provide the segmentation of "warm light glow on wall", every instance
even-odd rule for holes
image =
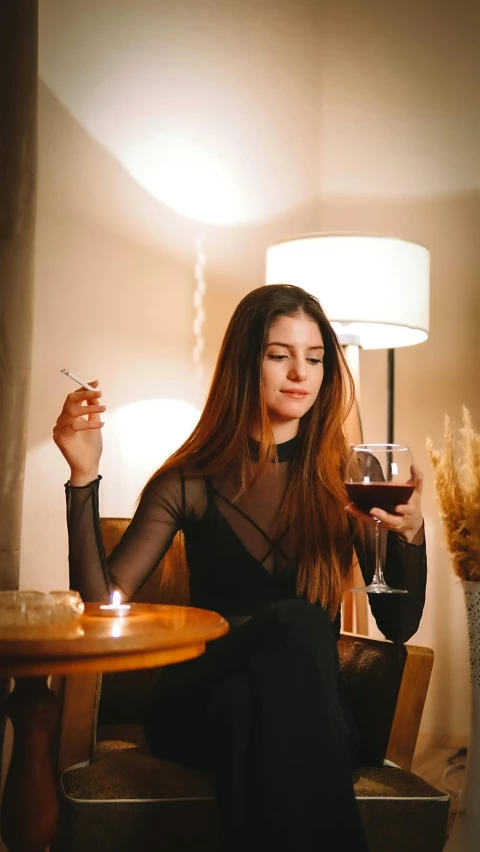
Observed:
[[[145,399],[119,407],[110,412],[106,412],[104,432],[104,449],[101,462],[100,471],[104,477],[100,491],[100,504],[101,514],[107,516],[132,517],[135,502],[149,478],[188,437],[198,421],[200,412],[193,405],[183,400],[171,399]]]
[[[116,442],[124,465],[128,465],[137,474],[146,479],[188,438],[199,419],[199,411],[190,403],[176,399],[150,399],[129,404],[117,409],[108,420],[105,427]]]
[[[202,222],[212,224],[225,224],[243,220],[248,215],[240,189],[240,184],[233,177],[228,167],[226,158],[217,157],[214,151],[202,147],[184,136],[166,132],[155,138],[144,138],[123,155],[124,164],[133,177],[153,195],[169,207],[184,216]]]

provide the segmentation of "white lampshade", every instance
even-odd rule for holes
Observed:
[[[267,249],[266,284],[293,284],[301,287],[318,298],[342,343],[355,343],[366,349],[396,348],[420,343],[428,339],[429,323],[429,292],[430,252],[424,247],[411,242],[389,237],[358,235],[330,235],[326,234],[294,238],[272,246]]]

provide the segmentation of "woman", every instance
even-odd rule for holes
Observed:
[[[368,556],[370,536],[359,534],[361,516],[353,506],[347,507],[342,472],[348,452],[342,428],[353,386],[338,340],[317,300],[298,287],[279,285],[258,288],[244,298],[234,313],[224,338],[205,408],[193,434],[148,482],[128,530],[108,561],[104,557],[98,522],[98,466],[102,447],[99,393],[80,390],[69,394],[54,431],[54,439],[72,469],[67,489],[71,584],[87,600],[105,600],[113,587],[130,597],[156,568],[179,529],[184,531],[191,605],[216,610],[230,621],[232,632],[208,645],[204,656],[166,669],[145,709],[144,730],[152,754],[193,766],[215,770],[222,852],[246,850],[324,851],[333,848],[355,852],[367,849],[353,791],[352,772],[359,740],[339,671],[336,643],[339,633],[341,599],[355,548],[367,583],[374,571]],[[406,596],[373,596],[369,603],[384,636],[403,643],[417,630],[424,604],[426,564],[420,503],[421,474],[412,498],[393,515],[371,510],[389,528],[386,580],[409,590]]]

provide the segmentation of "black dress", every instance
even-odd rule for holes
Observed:
[[[208,644],[203,657],[167,668],[150,696],[145,712],[144,731],[152,754],[196,767],[208,767],[215,771],[222,852],[240,852],[275,849],[281,852],[326,852],[331,849],[367,850],[353,791],[352,774],[358,739],[344,684],[339,675],[336,641],[340,631],[340,613],[332,622],[322,608],[297,597],[294,559],[288,530],[278,529],[278,509],[286,489],[289,467],[295,457],[297,441],[293,439],[277,446],[278,462],[269,464],[246,493],[235,499],[240,486],[235,470],[211,479],[176,470],[156,478],[148,485],[128,530],[107,561],[104,556],[98,520],[98,480],[85,487],[66,486],[69,541],[70,584],[86,600],[104,600],[111,586],[120,588],[128,599],[144,583],[163,557],[178,530],[184,530],[190,585],[190,605],[220,612],[234,628],[228,635]],[[392,533],[387,534],[386,582],[408,589],[408,596],[370,596],[370,606],[380,630],[390,640],[406,642],[418,628],[425,599],[426,571],[425,544],[411,546]],[[372,542],[368,537],[365,546],[356,548],[366,583],[373,575]]]

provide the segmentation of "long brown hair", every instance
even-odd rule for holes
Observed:
[[[354,392],[353,381],[337,338],[318,300],[301,288],[291,285],[272,285],[256,288],[241,300],[229,323],[220,350],[206,403],[198,423],[188,439],[161,467],[151,479],[173,469],[188,468],[204,475],[214,475],[234,465],[240,472],[242,490],[248,488],[266,462],[276,458],[276,449],[265,403],[262,380],[262,367],[270,326],[281,316],[307,315],[318,324],[324,343],[324,374],[320,391],[313,405],[301,419],[294,456],[290,464],[289,481],[281,512],[291,531],[297,571],[297,592],[312,602],[319,602],[334,617],[340,605],[352,558],[352,535],[344,508],[347,500],[342,474],[348,451],[342,425],[352,405]],[[260,443],[258,465],[252,463],[249,439],[254,424],[260,424]]]

